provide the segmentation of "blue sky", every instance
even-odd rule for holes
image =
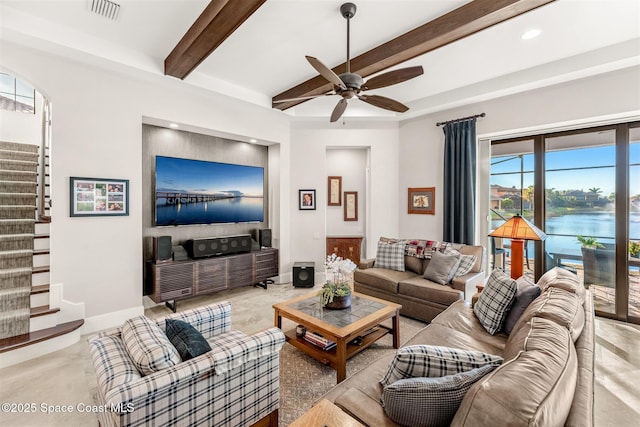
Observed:
[[[167,157],[156,156],[156,188],[165,189],[183,190],[200,193],[210,193],[235,190],[250,195],[263,195],[263,185],[264,169],[260,167],[247,166]]]
[[[615,146],[605,146],[589,148],[548,152],[545,160],[547,169],[546,180],[546,187],[558,190],[582,190],[586,191],[590,188],[596,187],[602,190],[601,196],[606,196],[615,191]],[[635,165],[630,168],[630,195],[640,194],[640,143],[632,143],[630,147],[630,164]],[[514,172],[520,172],[520,159],[518,158],[500,163],[493,164],[502,159],[506,159],[513,156],[507,156],[499,158],[492,159],[491,173]],[[519,174],[492,176],[491,183],[508,187],[520,185],[520,178]],[[523,171],[533,171],[533,155],[524,155]],[[533,185],[533,173],[525,173],[524,178],[524,188]],[[575,168],[585,168],[589,169],[565,170]]]

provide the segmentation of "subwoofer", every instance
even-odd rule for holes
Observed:
[[[293,286],[296,287],[310,288],[314,286],[314,274],[315,266],[314,262],[296,262],[293,266]]]
[[[167,262],[172,260],[172,240],[171,236],[157,236],[152,238],[153,242],[152,243],[153,246],[152,253],[154,263],[160,263]]]
[[[272,234],[271,229],[260,229],[258,233],[258,241],[262,247],[271,247],[272,245]]]

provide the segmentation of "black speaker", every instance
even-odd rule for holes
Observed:
[[[184,246],[187,252],[191,258],[201,258],[238,253],[251,251],[251,235],[239,235],[237,236],[219,237],[195,239],[191,239],[186,242]]]
[[[314,262],[296,262],[293,266],[293,287],[299,287],[310,288],[314,286],[314,271],[315,267]]]
[[[158,236],[153,238],[153,261],[156,263],[160,263],[167,262],[172,260],[172,240],[171,236]]]
[[[271,229],[260,229],[258,234],[259,234],[258,242],[259,242],[262,247],[271,247],[272,245],[272,234]]]

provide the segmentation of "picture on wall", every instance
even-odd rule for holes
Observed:
[[[316,210],[316,189],[308,189],[306,190],[299,190],[299,210]]]
[[[113,179],[90,178],[70,177],[70,216],[127,216],[129,213],[129,199],[128,195],[129,191],[129,180]]]
[[[408,188],[408,214],[435,214],[435,187],[425,187],[423,188]]]
[[[342,206],[341,194],[342,195],[342,176],[328,176],[328,206]]]
[[[358,192],[350,192],[344,191],[344,221],[358,221]]]

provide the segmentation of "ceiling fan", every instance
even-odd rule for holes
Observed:
[[[331,115],[330,121],[335,122],[341,117],[347,106],[348,100],[356,97],[365,102],[380,108],[401,113],[407,111],[408,107],[398,101],[378,95],[368,95],[363,93],[364,91],[381,88],[403,82],[423,74],[422,66],[409,67],[384,73],[365,82],[360,75],[350,72],[350,19],[356,14],[356,5],[352,3],[343,3],[340,8],[341,15],[347,20],[347,51],[346,72],[338,75],[316,58],[311,56],[305,56],[309,63],[326,79],[334,85],[333,90],[322,94],[290,99],[279,100],[274,102],[287,102],[296,100],[311,99],[324,96],[339,95],[343,98],[338,102]]]

